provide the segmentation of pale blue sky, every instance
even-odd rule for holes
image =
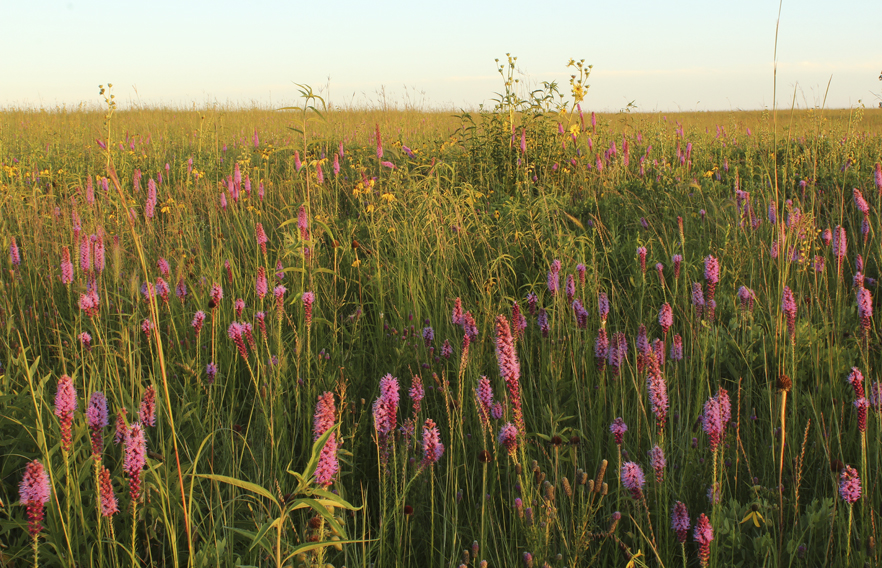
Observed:
[[[583,109],[614,112],[633,100],[640,110],[718,110],[771,108],[773,51],[778,2],[766,0],[650,0],[530,2],[491,2],[452,0],[431,5],[392,0],[370,2],[212,1],[0,0],[4,25],[0,43],[0,106],[49,107],[99,102],[98,85],[112,82],[121,108],[133,103],[188,106],[212,103],[277,107],[296,103],[295,81],[330,90],[330,100],[337,105],[377,105],[384,87],[388,102],[403,104],[406,98],[425,107],[474,108],[503,88],[493,59],[517,54],[518,66],[528,84],[556,80],[566,89],[570,57],[595,65]],[[778,105],[789,107],[796,87],[798,107],[819,105],[832,75],[827,107],[875,106],[882,88],[882,0],[847,0],[836,4],[815,0],[784,0],[778,44]]]

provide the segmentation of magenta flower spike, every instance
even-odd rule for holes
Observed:
[[[642,470],[639,465],[633,462],[625,462],[621,468],[621,474],[622,484],[631,494],[633,500],[641,500],[643,497],[642,488],[645,483],[645,478]]]
[[[714,299],[716,286],[719,282],[720,272],[720,268],[718,260],[710,255],[705,258],[705,278],[707,282],[708,295],[708,299],[712,300]]]
[[[146,464],[146,442],[143,429],[140,423],[135,423],[130,426],[126,435],[125,448],[124,470],[129,478],[129,483],[130,495],[133,502],[137,502],[140,496],[141,482],[141,474],[143,469]]]
[[[210,293],[211,301],[210,307],[213,309],[217,308],[224,296],[222,286],[215,282],[212,286]]]
[[[205,312],[200,310],[196,312],[193,319],[191,323],[197,337],[198,337],[204,324],[206,316]]]
[[[708,435],[711,451],[715,451],[722,439],[724,425],[719,403],[716,398],[712,397],[707,400],[704,406],[704,410],[701,418],[704,432]]]
[[[286,287],[282,285],[278,285],[274,287],[273,292],[275,300],[276,309],[280,315],[284,310],[284,295],[287,291]]]
[[[628,428],[627,426],[621,417],[617,417],[610,426],[609,430],[614,436],[615,442],[617,446],[621,446],[623,442],[623,437]]]
[[[235,344],[240,354],[244,359],[248,360],[248,352],[245,344],[244,333],[245,330],[243,325],[237,322],[232,322],[228,328],[228,336]]]
[[[314,441],[317,440],[335,424],[336,410],[333,393],[327,391],[319,395],[313,422],[313,427]]]
[[[155,427],[156,423],[156,391],[155,386],[151,384],[148,386],[143,395],[139,411],[139,420],[144,424],[151,427]]]
[[[864,382],[864,378],[859,368],[853,367],[847,379],[848,384],[853,388],[856,398],[860,398],[865,396],[865,392],[863,382]]]
[[[862,338],[866,339],[871,326],[871,320],[873,313],[873,300],[870,291],[863,287],[859,287],[857,292],[858,314],[860,321],[860,333]]]
[[[99,458],[103,449],[103,428],[108,426],[109,420],[106,397],[100,392],[96,391],[90,396],[89,405],[86,412],[87,424],[90,431],[92,453],[93,457]]]
[[[559,290],[559,277],[561,268],[561,264],[559,260],[554,260],[551,265],[547,277],[547,286],[550,293],[553,297]]]
[[[526,152],[526,139],[525,128],[521,128],[520,147],[520,152],[523,154],[527,153]]]
[[[678,542],[682,544],[686,541],[691,523],[689,517],[687,507],[682,502],[677,501],[673,508],[671,518],[671,525],[677,536]]]
[[[607,294],[604,292],[600,292],[598,296],[598,309],[600,318],[602,323],[606,323],[610,310],[610,306]]]
[[[422,441],[423,455],[423,459],[421,463],[421,467],[433,466],[440,458],[443,454],[445,448],[440,439],[440,433],[434,421],[428,418],[424,424]]]
[[[672,260],[674,267],[674,273],[675,279],[679,279],[680,274],[683,260],[682,255],[676,254],[672,256]]]
[[[505,447],[509,456],[515,456],[517,449],[517,436],[518,432],[516,426],[510,422],[508,422],[499,430],[498,441],[501,446]]]
[[[869,206],[863,196],[861,192],[858,188],[853,188],[853,197],[855,205],[860,212],[864,215],[869,215]]]
[[[697,319],[700,319],[705,305],[705,301],[704,296],[701,285],[695,281],[692,285],[692,302],[696,312]]]
[[[422,333],[423,340],[426,347],[429,347],[434,339],[434,331],[432,327],[427,326],[423,328]]]
[[[451,320],[454,325],[462,325],[463,321],[463,312],[461,300],[458,296],[454,301],[454,306],[452,312]]]
[[[20,253],[15,237],[11,237],[10,248],[9,248],[11,264],[15,267],[19,266],[21,262],[21,257]]]
[[[579,263],[576,268],[577,273],[579,281],[581,286],[584,287],[586,282],[586,274],[587,270],[585,264]]]
[[[302,300],[304,307],[305,316],[305,320],[307,327],[310,327],[312,322],[312,317],[313,305],[315,300],[315,296],[313,292],[308,291],[303,293]]]
[[[648,350],[647,360],[649,369],[647,376],[647,390],[653,413],[655,414],[658,428],[660,429],[664,428],[669,407],[669,401],[667,393],[667,387],[658,360],[652,351]]]
[[[421,402],[424,399],[425,393],[421,377],[418,375],[413,375],[412,380],[411,387],[408,394],[412,402],[414,417],[420,412]]]
[[[496,317],[496,353],[500,374],[504,380],[509,391],[514,417],[514,421],[520,434],[524,434],[526,430],[522,412],[520,388],[520,365],[515,347],[508,320],[502,314]]]
[[[482,376],[478,381],[478,385],[475,389],[475,393],[478,406],[479,417],[484,428],[488,427],[494,401],[492,387],[489,380],[486,376]]]
[[[110,472],[107,467],[102,465],[99,474],[100,498],[101,515],[106,518],[110,518],[119,511],[118,506],[118,502],[113,490]]]
[[[710,558],[710,544],[713,540],[713,529],[708,518],[705,514],[701,514],[695,525],[694,534],[694,539],[699,545],[699,555],[700,565],[704,568],[708,565]]]
[[[65,452],[70,452],[72,443],[72,433],[71,429],[73,421],[73,414],[77,407],[77,394],[71,377],[65,374],[59,378],[55,400],[55,408],[54,413],[60,419],[62,442],[62,447]]]
[[[51,494],[49,478],[42,463],[38,460],[33,460],[27,464],[22,480],[19,486],[20,503],[27,507],[29,533],[35,540],[42,529],[42,522],[45,514],[44,507],[48,502]]]
[[[577,324],[580,329],[585,329],[587,326],[589,316],[588,311],[584,308],[579,300],[573,300],[572,306]]]
[[[644,246],[639,246],[636,250],[638,257],[640,268],[642,273],[645,274],[646,270],[646,262],[647,250]]]
[[[376,138],[376,154],[378,160],[382,159],[384,154],[382,144],[381,136],[379,126],[380,125],[376,124],[375,132]]]
[[[255,229],[255,234],[256,240],[263,254],[266,255],[267,251],[267,247],[268,239],[261,223],[257,222]]]
[[[62,249],[61,272],[61,280],[62,284],[67,285],[73,283],[74,273],[74,269],[71,260],[69,247],[65,246]]]
[[[184,278],[182,276],[178,281],[175,287],[175,293],[178,298],[182,304],[186,302],[187,295],[188,293]]]
[[[664,478],[664,472],[666,465],[666,459],[663,450],[656,444],[649,453],[650,457],[650,462],[655,472],[657,483],[662,483]]]
[[[565,289],[568,304],[572,304],[575,296],[575,279],[572,274],[568,274],[566,278]]]
[[[679,334],[675,334],[673,338],[669,355],[670,359],[674,361],[681,361],[683,358],[683,345],[682,338]]]
[[[853,467],[846,465],[840,473],[840,478],[839,493],[842,499],[851,505],[860,499],[862,491],[860,478],[858,473]]]
[[[397,423],[397,409],[399,401],[399,384],[397,379],[390,374],[386,374],[380,381],[380,395],[375,401],[373,405],[373,415],[375,428],[380,435],[386,436],[393,432]]]
[[[664,335],[668,335],[667,334],[673,323],[673,314],[672,309],[669,303],[664,303],[660,309],[659,316],[658,320],[661,327]]]
[[[603,372],[609,355],[609,341],[606,330],[603,326],[598,330],[598,334],[595,340],[595,358],[597,370],[599,372]]]
[[[788,331],[792,341],[795,341],[795,324],[797,312],[797,307],[792,290],[785,285],[782,298],[782,311],[785,317],[787,323]]]
[[[512,323],[514,330],[514,334],[515,340],[520,339],[527,328],[527,321],[523,314],[517,301],[515,301],[512,306]]]

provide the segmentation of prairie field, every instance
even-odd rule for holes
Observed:
[[[108,96],[106,108],[0,111],[0,566],[570,567],[583,566],[879,566],[882,531],[880,336],[874,311],[882,254],[882,109],[600,114],[558,102],[552,91],[518,98],[507,88],[495,108],[466,112],[327,108],[307,87],[294,108],[118,109]]]

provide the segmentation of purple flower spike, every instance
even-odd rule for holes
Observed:
[[[857,502],[861,496],[861,481],[858,473],[853,467],[846,465],[840,474],[840,480],[839,493],[843,500],[850,504]]]
[[[678,541],[680,544],[685,543],[688,536],[688,531],[690,527],[690,521],[687,508],[682,502],[677,501],[674,506],[671,517],[672,525],[671,523],[672,529],[676,532]]]
[[[645,480],[643,472],[639,465],[633,462],[627,462],[622,465],[621,471],[622,485],[629,490],[633,499],[638,500],[643,498],[642,490]]]

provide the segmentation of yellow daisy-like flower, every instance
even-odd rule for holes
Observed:
[[[371,213],[374,212],[374,208],[375,209],[373,204],[369,204],[366,209],[367,213]]]
[[[579,124],[575,123],[574,124],[570,126],[569,131],[573,136],[578,136],[579,132],[580,132],[580,128]]]
[[[396,200],[395,195],[390,192],[389,193],[385,193],[381,195],[381,198],[387,202],[390,203]]]
[[[361,262],[361,260],[357,258],[352,262],[352,265],[350,265],[354,268],[358,268],[360,266]]]

